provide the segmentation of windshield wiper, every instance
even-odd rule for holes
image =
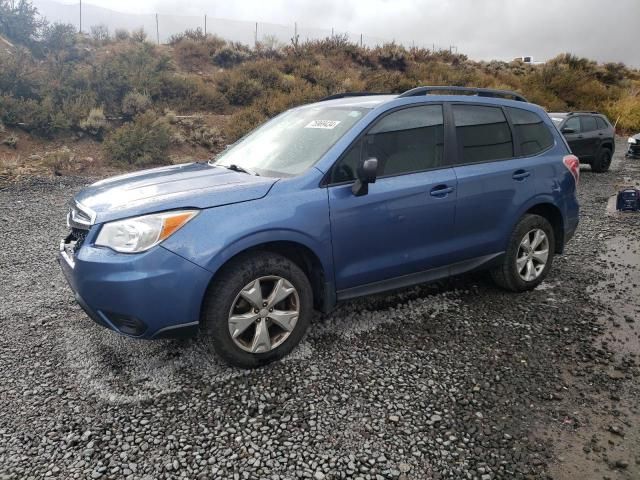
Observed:
[[[259,176],[260,175],[256,172],[251,170],[244,167],[242,167],[236,164],[225,165],[221,164],[213,164],[215,165],[223,167],[233,171],[245,173],[250,174],[255,176]]]

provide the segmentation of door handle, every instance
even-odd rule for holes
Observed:
[[[517,181],[522,181],[524,180],[532,174],[528,171],[522,170],[517,170],[517,171],[513,173],[512,178]]]
[[[579,139],[583,139],[583,135],[578,135],[577,139],[578,138]]]
[[[437,186],[432,188],[430,192],[430,196],[442,198],[446,196],[454,191],[454,188],[450,186],[444,185],[439,185]]]

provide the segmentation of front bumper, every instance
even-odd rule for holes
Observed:
[[[636,158],[640,158],[640,143],[635,143],[637,144],[628,144],[629,146],[626,156],[629,157]]]
[[[202,302],[212,276],[210,272],[160,246],[140,254],[120,254],[106,248],[85,244],[74,254],[67,249],[63,240],[58,259],[65,276],[79,304],[96,323],[125,335],[140,338],[152,338],[181,336],[197,333]]]

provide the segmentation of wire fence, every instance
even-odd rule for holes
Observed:
[[[409,47],[416,47],[434,50],[457,50],[455,46],[446,46],[403,38],[384,38],[361,32],[352,32],[331,28],[316,28],[297,23],[289,25],[275,23],[234,20],[219,18],[206,15],[196,16],[160,14],[130,14],[85,4],[73,4],[69,5],[57,4],[44,0],[33,1],[40,11],[49,21],[74,24],[85,33],[90,33],[92,26],[105,26],[112,35],[116,29],[136,30],[142,28],[151,40],[166,44],[172,36],[190,29],[199,29],[208,34],[215,34],[227,40],[250,45],[266,41],[289,45],[296,36],[299,42],[318,40],[339,35],[346,36],[351,41],[362,46],[372,47],[394,42]]]

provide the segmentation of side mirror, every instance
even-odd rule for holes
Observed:
[[[561,133],[566,134],[571,134],[576,133],[574,129],[572,128],[564,127],[563,129],[562,127]]]
[[[352,188],[352,191],[355,196],[360,196],[368,194],[368,183],[375,183],[377,175],[378,161],[376,158],[369,158],[360,164],[357,170],[357,178]]]

